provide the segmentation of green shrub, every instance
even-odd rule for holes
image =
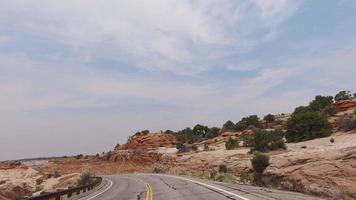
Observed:
[[[36,185],[35,190],[35,192],[38,192],[43,190],[44,188],[44,186],[42,185]]]
[[[209,129],[208,132],[205,136],[206,139],[210,139],[216,137],[220,134],[221,129],[217,127],[213,127]]]
[[[244,147],[248,147],[252,146],[254,138],[254,137],[247,135],[245,135],[242,137],[243,141],[243,145]]]
[[[74,158],[79,159],[83,158],[83,154],[79,154],[75,156],[74,157]]]
[[[223,124],[222,129],[223,132],[231,131],[235,131],[235,125],[232,121],[228,120],[227,122]]]
[[[341,91],[336,94],[334,99],[336,100],[334,101],[347,100],[348,100],[352,98],[352,96],[350,92],[351,91]]]
[[[249,183],[251,181],[249,172],[248,171],[244,171],[240,173],[240,182],[245,183]]]
[[[231,183],[236,183],[236,177],[231,174],[227,173],[223,173],[225,174],[220,174],[215,180],[220,182]]]
[[[252,166],[254,170],[257,174],[262,174],[269,165],[269,156],[264,154],[258,153],[256,153],[252,159],[251,162]]]
[[[287,131],[286,136],[287,142],[297,142],[309,140],[317,138],[326,137],[331,135],[331,125],[325,116],[317,112],[310,111],[306,110],[299,110],[298,112],[294,112],[291,117],[287,120],[286,127]]]
[[[90,173],[92,172],[86,171],[81,174],[79,179],[77,183],[79,187],[80,186],[89,184],[93,182],[94,174]]]
[[[261,128],[262,126],[262,125],[257,115],[250,115],[252,116],[245,117],[241,119],[237,124],[236,122],[235,129],[237,131],[242,131],[247,129],[251,127]]]
[[[140,132],[143,134],[141,135],[146,135],[150,133],[150,131],[148,130],[144,130]]]
[[[219,165],[219,170],[217,170],[221,173],[227,173],[227,166],[223,164]]]
[[[252,141],[251,148],[251,152],[255,151],[266,152],[273,150],[281,149],[285,149],[286,148],[285,143],[283,138],[284,136],[282,130],[278,130],[270,131],[259,129],[255,129],[254,131],[255,135]]]
[[[332,105],[333,103],[333,97],[331,96],[322,96],[318,95],[320,96],[316,96],[314,100],[311,103],[310,101],[309,107],[311,110],[316,111],[322,112],[325,108]]]
[[[209,151],[210,150],[208,144],[204,144],[204,148],[203,151]]]
[[[267,114],[269,115],[264,116],[264,120],[268,122],[274,122],[275,120],[275,116],[271,114]]]
[[[239,141],[238,139],[234,139],[230,137],[226,142],[225,144],[226,150],[232,150],[237,148],[238,146]]]
[[[178,149],[178,150],[182,148],[183,148],[184,145],[181,143],[177,143],[176,145],[176,149]]]
[[[334,116],[337,112],[336,107],[334,105],[330,105],[326,107],[325,107],[323,111],[323,113],[329,116]]]
[[[104,159],[108,161],[109,160],[110,160],[112,156],[112,152],[110,151],[106,153],[104,157]]]
[[[61,176],[58,171],[55,171],[53,175],[54,178],[57,178]]]

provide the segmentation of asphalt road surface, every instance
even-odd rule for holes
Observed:
[[[183,177],[178,177],[166,175],[146,174],[136,174],[134,175],[118,175],[105,177],[107,184],[103,189],[81,199],[82,200],[317,200],[318,198],[298,193],[268,189],[246,185],[232,184],[228,184],[201,180]]]

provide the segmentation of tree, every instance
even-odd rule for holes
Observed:
[[[235,125],[232,121],[228,120],[225,124],[223,124],[222,130],[223,132],[230,131],[234,131],[235,129]]]
[[[240,120],[235,126],[235,128],[237,131],[241,131],[245,130],[250,127],[252,126],[258,128],[262,127],[262,125],[257,115],[250,115],[252,116],[245,117]]]
[[[205,136],[206,139],[210,139],[216,137],[220,134],[220,131],[221,129],[217,127],[213,127],[211,128],[210,128],[208,132]]]
[[[328,105],[330,106],[326,106],[323,111],[323,114],[325,114],[329,116],[334,116],[337,112],[337,110],[335,106],[333,105]]]
[[[264,120],[268,122],[274,122],[275,120],[275,116],[271,114],[267,114],[269,115],[264,116]]]
[[[146,135],[150,133],[150,131],[148,130],[144,130],[140,132],[143,134],[141,135]]]
[[[306,110],[302,111],[299,110],[298,112],[294,112],[287,122],[286,125],[287,132],[286,135],[287,142],[297,142],[309,140],[316,138],[331,136],[331,126],[326,117],[320,113]]]
[[[209,128],[208,127],[203,125],[198,124],[193,127],[193,132],[194,134],[200,136],[198,137],[204,138],[207,133],[209,132]]]
[[[348,100],[352,98],[352,96],[350,92],[351,91],[342,91],[338,92],[335,96],[335,101],[346,100]]]
[[[281,149],[285,149],[286,148],[285,143],[283,138],[284,136],[283,131],[278,129],[273,131],[269,131],[260,129],[255,129],[254,131],[255,135],[252,141],[251,147],[251,151],[267,152],[273,150]]]
[[[316,111],[322,112],[327,106],[331,106],[333,103],[333,97],[331,96],[325,96],[317,95],[314,100],[310,102],[309,107],[311,110]]]
[[[261,174],[262,174],[269,165],[269,156],[264,154],[258,153],[256,153],[252,159],[251,162],[253,168],[256,173],[260,175]]]
[[[177,134],[176,135],[177,141],[182,144],[187,143],[191,144],[196,142],[200,140],[201,139],[199,135],[194,134],[193,130],[191,128],[187,128],[185,129],[184,129],[180,131],[179,130]]]
[[[232,150],[237,148],[238,147],[238,143],[239,143],[238,139],[233,139],[231,136],[225,144],[226,150]]]
[[[305,106],[300,106],[296,108],[295,109],[293,113],[294,114],[301,113],[299,112],[313,111],[309,108],[311,107]]]

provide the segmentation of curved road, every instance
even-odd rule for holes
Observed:
[[[219,182],[204,181],[202,180],[165,175],[147,174],[136,174],[134,175],[118,175],[105,177],[108,182],[107,186],[102,190],[81,199],[82,200],[289,200],[316,200],[321,198],[309,196],[303,194],[269,189],[245,185],[219,183]]]

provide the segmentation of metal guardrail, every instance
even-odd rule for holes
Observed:
[[[24,200],[59,200],[63,199],[61,197],[71,198],[74,195],[79,195],[83,190],[83,193],[93,189],[97,186],[101,184],[102,180],[102,178],[100,177],[95,177],[96,180],[92,183],[85,185],[67,189],[58,191],[55,192],[42,194],[38,196],[26,198]]]

